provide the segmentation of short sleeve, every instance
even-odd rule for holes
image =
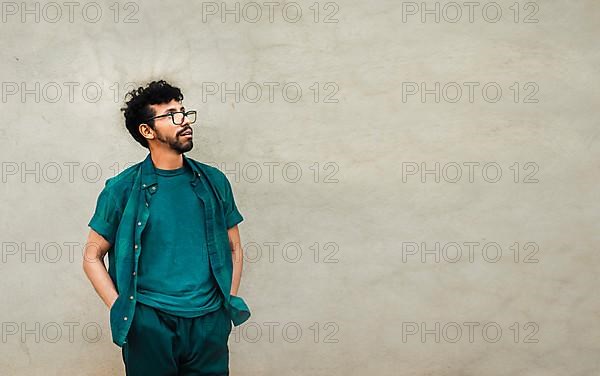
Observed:
[[[225,220],[227,229],[231,228],[243,221],[243,217],[240,213],[236,205],[231,185],[225,176]]]
[[[97,200],[95,212],[87,225],[103,237],[112,245],[114,246],[117,229],[118,228],[121,216],[121,210],[112,194],[105,186],[103,190],[100,193]]]

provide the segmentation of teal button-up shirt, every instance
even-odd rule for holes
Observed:
[[[141,235],[147,223],[152,196],[159,189],[154,165],[149,153],[145,160],[126,169],[117,175],[106,180],[105,185],[98,198],[95,213],[87,225],[110,242],[111,247],[108,251],[108,273],[119,295],[110,310],[110,324],[113,342],[120,347],[124,344],[135,312],[138,262],[141,251]],[[250,311],[243,298],[230,294],[233,270],[232,256],[227,230],[244,220],[236,207],[231,186],[226,176],[219,169],[194,160],[183,155],[183,161],[194,171],[193,189],[196,195],[203,203],[206,226],[206,242],[211,270],[225,299],[224,305],[234,325],[238,326],[250,318]]]

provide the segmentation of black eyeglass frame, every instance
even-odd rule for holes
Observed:
[[[191,110],[187,111],[176,111],[165,114],[155,116],[145,120],[146,121],[154,120],[155,119],[170,116],[172,121],[172,124],[177,125],[182,125],[184,119],[189,116],[187,115],[193,114],[194,116],[194,121],[190,121],[189,124],[192,124],[196,122],[197,118],[197,111],[195,110]],[[175,114],[179,114],[178,113],[184,114],[183,115],[181,123],[176,123],[174,118]]]

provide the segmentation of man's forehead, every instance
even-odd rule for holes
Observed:
[[[150,105],[154,110],[158,112],[163,111],[169,109],[173,109],[180,110],[183,106],[182,102],[176,101],[177,100],[172,100],[171,102],[165,103]]]

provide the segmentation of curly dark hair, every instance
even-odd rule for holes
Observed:
[[[146,87],[140,87],[131,91],[126,94],[125,98],[130,97],[126,102],[126,106],[120,109],[124,114],[126,128],[135,140],[145,148],[149,148],[148,142],[141,134],[138,128],[140,124],[145,123],[154,129],[154,120],[147,121],[145,120],[156,115],[150,105],[167,103],[173,100],[181,102],[184,98],[180,89],[171,85],[163,80],[149,82]]]

